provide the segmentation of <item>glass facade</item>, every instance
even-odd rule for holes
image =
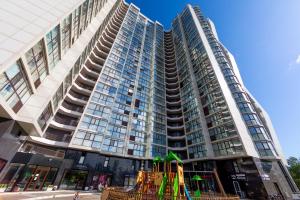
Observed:
[[[79,26],[80,20],[81,6],[78,7],[78,8],[73,11],[72,16],[72,45],[78,37],[79,33]]]
[[[62,34],[61,38],[62,42],[62,54],[65,54],[70,47],[71,45],[71,13],[69,16],[64,19],[61,25],[61,30]]]
[[[204,44],[200,36],[190,9],[186,8],[173,22],[171,31],[166,33],[160,23],[155,23],[141,15],[135,6],[130,6],[104,65],[94,91],[79,123],[78,129],[73,136],[73,144],[85,146],[100,151],[140,157],[147,157],[163,156],[170,150],[175,151],[182,159],[198,159],[207,158],[209,145],[215,156],[219,157],[245,154],[234,120],[229,110],[227,103]],[[235,96],[240,100],[237,104],[241,111],[246,124],[253,127],[249,130],[257,142],[255,146],[269,156],[272,148],[266,148],[269,142],[261,143],[266,133],[259,122],[250,103],[241,101],[246,95]],[[87,22],[81,17],[81,23],[88,22],[92,12],[90,8],[96,9],[97,1],[85,1],[81,12],[87,17]],[[229,87],[235,91],[240,91],[236,84]],[[232,81],[237,80],[232,77],[225,80]],[[206,140],[204,134],[210,135]],[[199,12],[195,9],[195,13],[199,16]]]
[[[32,93],[27,78],[20,61],[18,61],[15,63],[7,69],[4,73],[0,75],[0,93],[7,102],[12,109],[17,113],[24,103],[28,100]]]
[[[38,119],[38,123],[41,129],[44,130],[46,128],[47,124],[47,123],[49,120],[53,115],[52,108],[51,109],[51,104],[49,103],[42,113]]]
[[[46,43],[48,51],[48,64],[50,68],[50,69],[54,68],[56,64],[57,64],[60,59],[60,45],[59,30],[59,26],[57,26],[51,30],[46,36]],[[65,39],[64,37],[63,39]]]
[[[129,155],[137,157],[142,157],[146,156],[147,134],[151,129],[151,124],[153,124],[156,140],[155,152],[165,152],[160,155],[165,155],[166,151],[165,101],[165,92],[161,87],[164,83],[163,64],[163,27],[153,22],[142,16],[134,6],[130,7],[119,31],[95,88],[83,116],[80,121],[78,130],[73,139],[73,144],[94,148],[104,152],[109,152],[121,155]],[[156,79],[156,87],[157,95],[152,96],[153,91],[150,84]],[[156,106],[152,109],[152,102],[155,102]],[[153,112],[149,112],[151,108]]]
[[[205,18],[197,7],[188,6],[174,19],[170,30],[166,32],[162,25],[147,18],[132,4],[128,5],[120,0],[115,4],[89,41],[84,41],[80,37],[108,0],[85,0],[66,16],[32,48],[26,52],[26,63],[21,59],[5,70],[0,76],[0,94],[10,107],[17,113],[30,97],[40,91],[32,88],[31,83],[33,79],[33,87],[37,88],[52,70],[70,49],[76,40],[85,42],[80,55],[73,60],[73,67],[58,81],[47,101],[46,107],[41,108],[37,122],[47,140],[66,143],[63,148],[51,149],[50,144],[34,148],[34,141],[26,142],[10,164],[4,180],[8,184],[7,191],[36,190],[46,190],[49,185],[60,184],[60,189],[82,189],[87,186],[96,188],[100,182],[115,185],[133,185],[134,175],[139,168],[150,170],[149,160],[156,156],[164,157],[170,151],[174,152],[184,161],[185,169],[211,171],[217,166],[217,170],[226,171],[225,175],[219,176],[222,182],[231,184],[238,173],[250,179],[255,176],[255,181],[261,180],[258,168],[262,165],[263,171],[275,169],[274,178],[279,170],[287,177],[274,145],[274,140],[263,114],[253,98],[240,82],[234,67],[229,53],[216,37],[210,21]],[[74,160],[73,166],[64,166],[62,159]],[[3,160],[0,164],[0,171],[7,162]],[[64,173],[59,173],[60,179],[55,178],[58,170]],[[243,190],[249,182],[242,184]],[[37,160],[42,162],[37,165]]]
[[[278,155],[273,146],[270,135],[255,110],[253,104],[252,106],[251,97],[247,93],[242,87],[234,71],[230,61],[228,58],[228,53],[221,43],[217,40],[212,32],[211,28],[208,21],[201,13],[199,7],[193,7],[194,11],[200,23],[211,48],[222,71],[229,88],[234,98],[244,120],[244,121],[248,128],[248,131],[253,140],[258,151],[261,156],[271,156]]]
[[[54,110],[56,110],[60,102],[62,101],[63,97],[63,84],[61,84],[61,85],[56,92],[52,99],[53,106]]]
[[[31,75],[33,79],[35,87],[37,88],[46,77],[47,75],[47,69],[46,58],[44,48],[43,41],[41,40],[32,48],[26,52],[25,56],[27,61],[27,63],[30,69]]]

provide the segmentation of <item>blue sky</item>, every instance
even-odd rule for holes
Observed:
[[[256,98],[270,115],[279,138],[286,157],[293,156],[300,157],[300,47],[300,0],[294,0],[219,0],[127,0],[127,2],[132,2],[141,8],[141,12],[153,20],[159,21],[167,28],[169,28],[172,20],[184,7],[187,3],[199,5],[203,13],[208,17],[214,21],[219,37],[223,44],[232,52],[235,57],[245,84],[249,90]]]

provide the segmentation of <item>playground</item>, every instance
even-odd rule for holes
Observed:
[[[226,194],[224,190],[216,170],[212,171],[183,171],[183,162],[175,153],[171,152],[163,159],[157,156],[153,160],[153,167],[152,171],[139,171],[136,180],[136,184],[133,188],[113,187],[109,187],[104,190],[101,197],[101,200],[201,200],[237,200],[241,199],[237,196]]]

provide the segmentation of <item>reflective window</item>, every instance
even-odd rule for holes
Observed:
[[[159,146],[153,145],[152,146],[152,157],[158,156],[163,157],[166,155],[166,147]]]
[[[80,18],[81,6],[80,6],[75,10],[73,11],[72,16],[72,34],[73,32],[72,45],[78,37],[79,33],[79,26]]]
[[[4,72],[4,73],[0,75],[0,93],[10,106],[17,113],[22,106],[29,98],[32,93],[27,79],[21,64],[19,60],[8,69]]]
[[[55,67],[55,66],[58,62],[60,59],[59,44],[60,46],[59,31],[59,25],[58,25],[46,35],[46,41],[48,52],[48,59],[49,63],[48,64],[51,69]]]
[[[56,110],[58,106],[58,105],[61,101],[63,98],[63,84],[61,84],[61,85],[56,92],[52,99],[54,110]]]
[[[260,155],[263,156],[273,156],[273,153],[271,149],[272,144],[271,144],[268,142],[255,142],[255,144],[258,150]]]
[[[63,20],[62,25],[62,30],[61,28],[62,36],[62,53],[65,54],[70,47],[71,45],[71,14]]]
[[[102,150],[105,151],[119,153],[123,153],[124,143],[123,141],[118,141],[117,139],[105,138],[102,145]]]
[[[239,139],[231,139],[233,140],[218,142],[213,144],[213,149],[215,153],[216,156],[222,156],[238,154],[242,152],[243,152],[243,150],[242,145]]]
[[[32,77],[36,88],[40,85],[42,80],[46,77],[47,73],[46,68],[46,64],[45,59],[46,61],[45,53],[43,47],[43,43],[41,39],[33,48],[32,48],[28,51],[27,51],[25,55],[27,62],[28,66],[29,66]]]
[[[88,130],[95,131],[99,133],[103,133],[107,124],[107,121],[103,119],[94,117],[87,115],[85,115],[82,120],[80,126],[80,127]]]
[[[132,143],[130,142],[128,145],[128,147],[127,154],[130,155],[142,157],[145,156],[145,149],[146,151],[145,145],[138,144]]]
[[[51,104],[49,103],[38,119],[38,123],[41,129],[44,130],[51,116],[53,115],[51,107]]]
[[[110,108],[99,105],[95,103],[91,102],[88,106],[86,112],[92,115],[95,115],[103,118],[107,118],[108,117],[110,112]]]
[[[196,145],[188,148],[189,156],[190,159],[199,158],[205,157],[206,156],[206,152],[205,145]]]
[[[72,83],[72,70],[70,70],[70,71],[66,78],[65,77],[64,86],[64,92],[65,94],[71,85]]]
[[[88,6],[88,1],[90,0],[87,0],[82,4],[81,9],[82,7],[81,12],[81,18],[79,26],[80,26],[79,32],[79,36],[86,27],[86,21]]]
[[[89,0],[89,4],[87,16],[87,24],[91,22],[92,16],[92,10],[96,8],[93,8],[93,6],[94,0]]]
[[[83,146],[95,148],[100,149],[102,140],[103,140],[103,135],[99,135],[99,134],[82,130],[78,130],[73,141],[73,144],[78,145],[83,145]]]

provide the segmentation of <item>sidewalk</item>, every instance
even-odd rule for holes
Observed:
[[[33,191],[27,192],[12,192],[0,193],[0,200],[47,200],[51,199],[60,200],[68,200],[72,199],[72,198],[77,191],[73,190],[59,190],[55,191],[41,191],[31,192]],[[83,200],[99,200],[99,199],[101,195],[99,192],[87,191],[79,191],[80,199]]]
[[[13,192],[0,192],[0,196],[6,195],[10,195],[27,194],[45,194],[49,193],[47,194],[63,193],[70,193],[74,194],[75,192],[79,192],[81,194],[100,194],[100,192],[96,191],[92,191],[76,190],[57,190],[53,191],[29,191]]]

